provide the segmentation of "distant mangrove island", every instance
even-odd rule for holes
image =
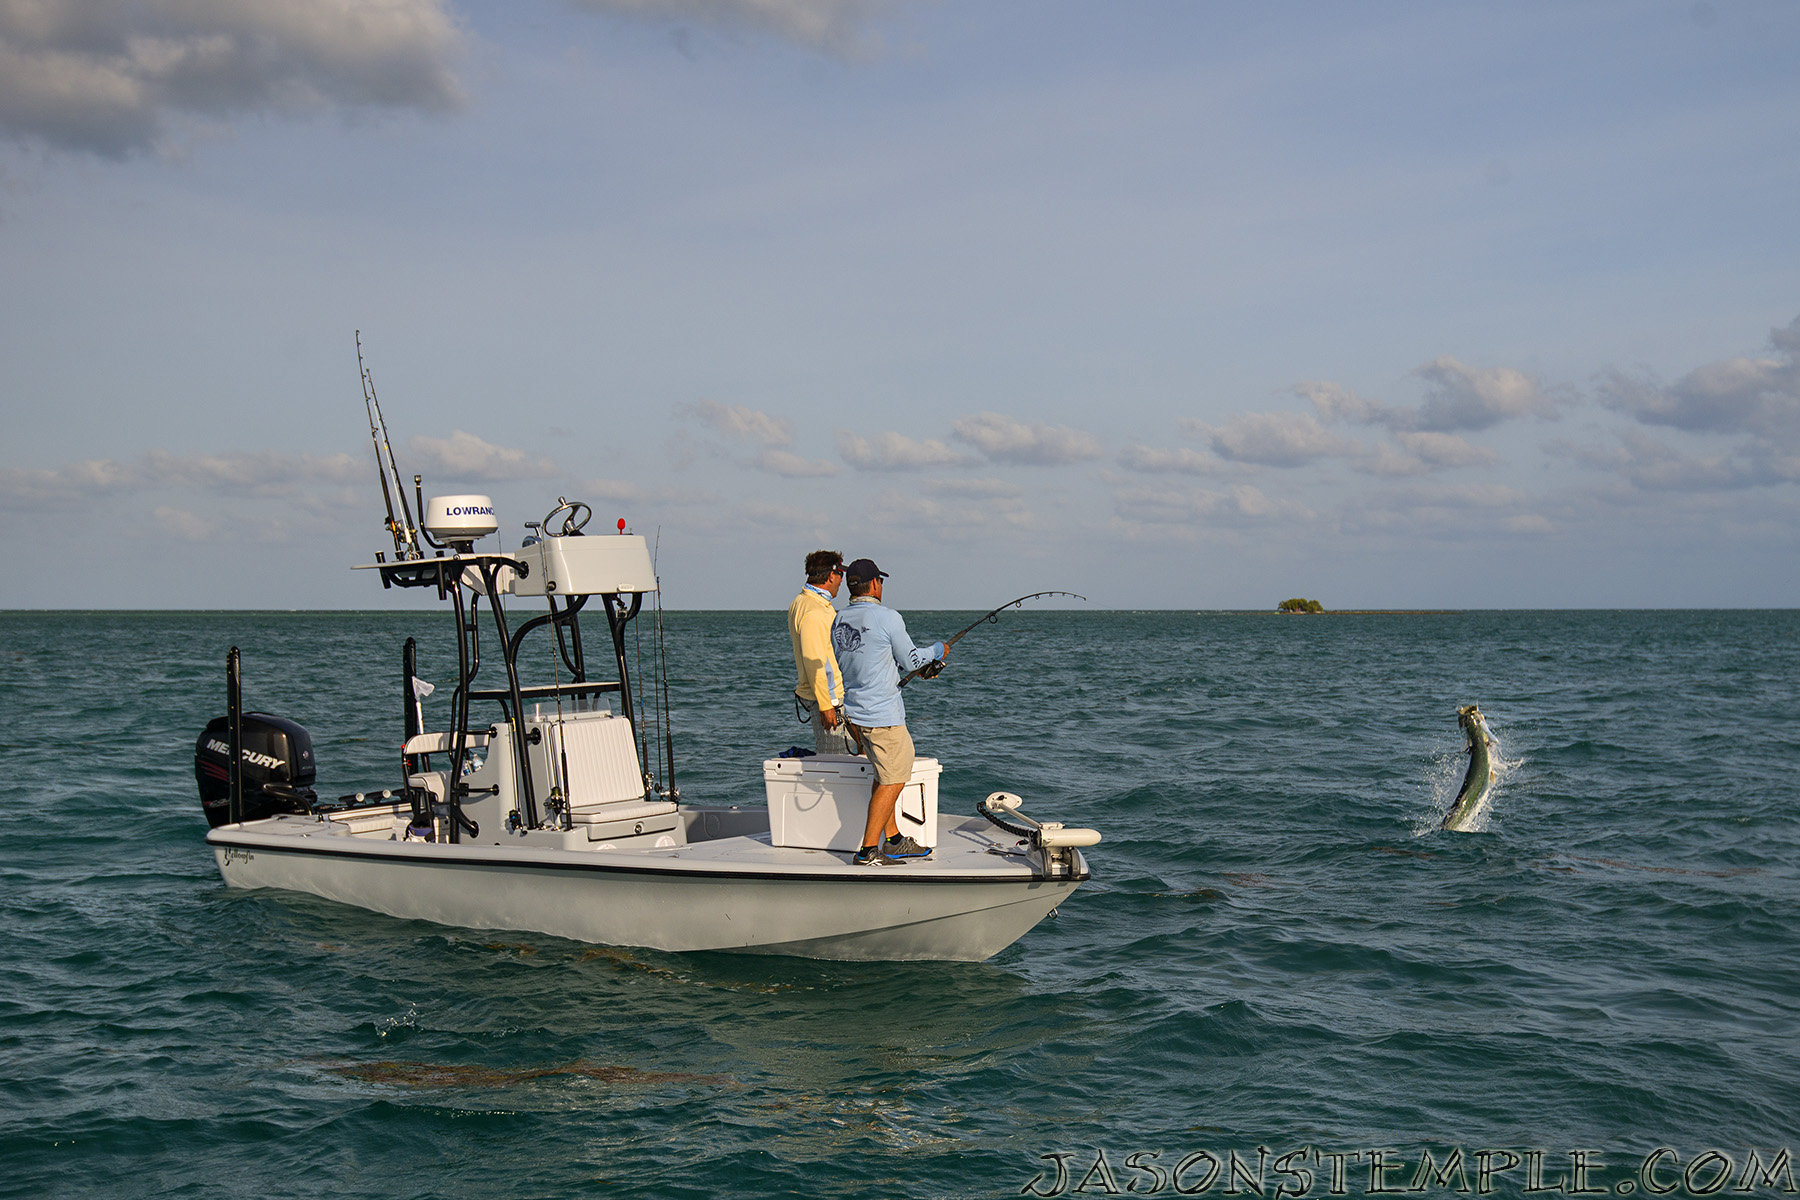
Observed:
[[[1282,601],[1274,611],[1281,614],[1364,615],[1456,615],[1462,610],[1388,609],[1337,610],[1327,610],[1318,600],[1295,597]]]

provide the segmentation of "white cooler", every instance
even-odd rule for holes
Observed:
[[[853,852],[860,848],[873,778],[873,767],[865,757],[817,754],[813,757],[765,760],[764,771],[772,844],[778,846],[835,850]],[[900,832],[928,848],[937,846],[938,783],[941,767],[936,759],[919,757],[895,807]]]

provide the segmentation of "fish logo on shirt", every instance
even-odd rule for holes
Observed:
[[[837,624],[833,629],[832,638],[835,649],[841,653],[853,652],[859,648],[862,640],[860,630],[845,624]]]

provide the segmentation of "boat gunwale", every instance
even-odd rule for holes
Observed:
[[[384,848],[388,842],[364,847],[346,839],[346,845],[291,845],[305,835],[260,833],[222,826],[208,832],[205,843],[212,847],[304,857],[317,856],[419,865],[505,869],[569,871],[691,879],[699,882],[734,879],[753,879],[797,882],[891,881],[912,884],[940,883],[974,884],[1083,883],[1091,879],[1085,855],[1078,855],[1083,867],[1079,873],[1048,877],[1026,867],[1029,873],[952,873],[948,870],[908,871],[905,863],[879,868],[849,864],[785,870],[764,870],[709,866],[705,860],[688,859],[678,863],[629,864],[535,857],[528,859],[449,852],[430,842],[434,849],[400,853]],[[537,849],[534,855],[587,855],[619,852],[549,849]],[[476,847],[476,849],[511,851],[511,847]]]

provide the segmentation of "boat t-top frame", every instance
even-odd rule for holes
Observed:
[[[646,590],[559,595],[545,588],[548,611],[509,629],[502,589],[527,581],[548,555],[529,551],[581,536],[587,505],[562,501],[545,522],[566,511],[565,528],[523,548],[523,554],[476,553],[466,544],[439,547],[429,530],[418,531],[440,556],[374,564],[385,587],[433,588],[452,603],[457,639],[458,679],[451,697],[448,806],[448,840],[459,841],[462,830],[474,831],[462,813],[462,799],[471,793],[463,777],[470,754],[470,711],[474,702],[496,702],[519,747],[526,744],[525,714],[527,702],[552,700],[578,707],[617,692],[621,714],[630,724],[644,764],[644,730],[634,698],[626,635],[628,624],[641,613]],[[555,633],[555,660],[569,675],[550,684],[522,684],[519,659],[526,636],[547,625]],[[607,621],[613,679],[591,679],[580,617],[597,594]],[[557,812],[539,809],[546,794],[534,777],[529,754],[513,755],[518,775],[519,823],[536,829],[557,818]],[[505,671],[504,687],[478,687],[483,662],[479,608],[483,595],[488,601]],[[423,732],[417,697],[416,641],[408,638],[403,665],[403,695],[408,743]],[[671,779],[664,785],[647,769],[644,773],[645,799],[676,799],[679,794]],[[421,755],[406,755],[406,776],[428,768]],[[672,765],[665,756],[661,765],[672,774]],[[423,801],[412,788],[415,806]],[[667,730],[666,710],[659,723]]]
[[[665,679],[657,716],[662,736],[656,749],[662,780],[648,769],[643,723],[634,695],[625,639],[627,626],[640,614],[646,593],[658,592],[655,568],[642,538],[627,534],[625,520],[618,520],[618,537],[583,534],[594,512],[587,503],[561,498],[542,521],[526,524],[531,533],[516,553],[477,553],[474,541],[497,530],[492,503],[486,495],[435,496],[427,507],[420,474],[413,475],[414,507],[409,508],[371,374],[364,362],[357,333],[358,365],[386,512],[384,526],[393,539],[393,562],[380,552],[374,565],[385,588],[433,588],[454,607],[459,673],[451,701],[451,744],[422,753],[423,722],[414,638],[407,638],[403,661],[403,695],[408,749],[403,754],[404,791],[420,821],[430,815],[431,794],[413,784],[413,775],[429,770],[429,753],[448,751],[450,761],[443,803],[450,842],[477,831],[462,811],[462,801],[473,793],[463,778],[471,761],[470,710],[475,701],[497,703],[512,732],[519,807],[508,821],[533,830],[557,819],[565,800],[554,786],[542,792],[523,746],[538,743],[541,733],[525,729],[525,704],[532,700],[591,707],[614,692],[637,745],[645,799],[677,800]],[[601,599],[611,643],[613,679],[590,680],[580,617],[594,595]],[[552,684],[521,684],[519,652],[528,634],[548,625],[555,636]],[[505,667],[505,687],[480,688],[476,684],[482,665],[479,606],[484,595],[489,603]],[[545,596],[548,611],[509,630],[502,595]],[[661,655],[661,619],[655,630]]]

